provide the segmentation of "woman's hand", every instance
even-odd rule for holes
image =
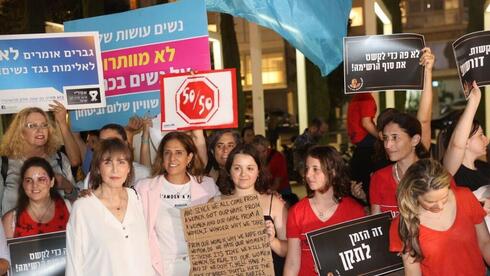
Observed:
[[[420,59],[419,64],[425,67],[426,70],[432,70],[435,62],[435,57],[431,52],[430,48],[426,47],[421,50],[423,54],[422,55]]]
[[[266,228],[266,232],[269,238],[269,241],[272,243],[276,237],[276,233],[274,223],[270,220],[266,220],[265,222]]]
[[[490,198],[485,198],[483,202],[483,208],[486,212],[488,217],[489,214],[490,216]]]
[[[62,190],[67,194],[71,194],[73,191],[74,187],[71,182],[66,179],[63,175],[57,173],[55,174],[56,184],[56,188],[60,190]]]
[[[82,197],[87,197],[92,195],[93,194],[93,190],[90,188],[82,190],[79,193],[79,198]]]
[[[49,111],[53,112],[54,116],[55,119],[58,124],[67,124],[67,111],[64,105],[58,101],[54,100],[52,104],[49,104]]]
[[[362,183],[360,182],[351,181],[351,192],[353,196],[363,201],[367,202],[367,198],[365,193],[362,187]]]

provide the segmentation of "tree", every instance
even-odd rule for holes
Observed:
[[[220,29],[222,41],[223,62],[224,68],[235,68],[236,70],[237,89],[238,101],[238,106],[239,126],[243,127],[244,123],[245,113],[245,94],[244,96],[241,80],[241,76],[240,57],[237,39],[236,36],[234,20],[232,15],[222,13],[220,16]]]

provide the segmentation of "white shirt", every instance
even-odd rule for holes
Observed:
[[[192,181],[191,177],[191,181],[181,185],[169,183],[165,178],[160,195],[160,203],[155,228],[159,244],[160,252],[163,259],[175,259],[175,258],[183,255],[187,255],[187,244],[185,240],[184,230],[181,219],[180,210],[181,209],[189,206],[191,202],[190,186]]]
[[[150,254],[147,230],[141,203],[137,195],[132,189],[126,188],[128,196],[128,203],[126,213],[122,223],[108,210],[98,198],[94,195],[78,199],[74,204],[67,227],[67,256],[66,275],[103,275],[107,276],[142,275],[155,275],[150,260]]]

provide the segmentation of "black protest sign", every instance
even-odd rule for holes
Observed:
[[[425,47],[424,36],[416,34],[397,34],[393,35],[384,35],[349,37],[344,37],[344,86],[346,94],[377,91],[392,90],[405,90],[409,89],[418,90],[422,90],[424,77],[423,68],[419,63],[422,54],[421,50]]]
[[[490,63],[488,56],[490,53],[490,31],[479,31],[462,36],[453,43],[453,50],[459,75],[465,98],[467,98],[472,87],[472,82],[476,81],[477,86],[481,86],[490,84],[490,74],[488,74],[490,67]]]
[[[307,238],[317,267],[320,275],[336,276],[353,275],[378,275],[401,269],[403,266],[402,259],[394,253],[389,252],[389,229],[392,218],[391,213],[387,212],[381,214],[365,217],[307,233]]]
[[[10,252],[11,262],[9,273],[10,276],[42,276],[47,275],[52,276],[65,275],[66,259],[66,233],[62,231],[42,235],[17,238],[7,240],[7,244]]]

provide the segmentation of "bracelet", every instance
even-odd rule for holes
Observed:
[[[141,143],[142,144],[149,144],[149,139],[145,139],[143,140],[142,138]]]

